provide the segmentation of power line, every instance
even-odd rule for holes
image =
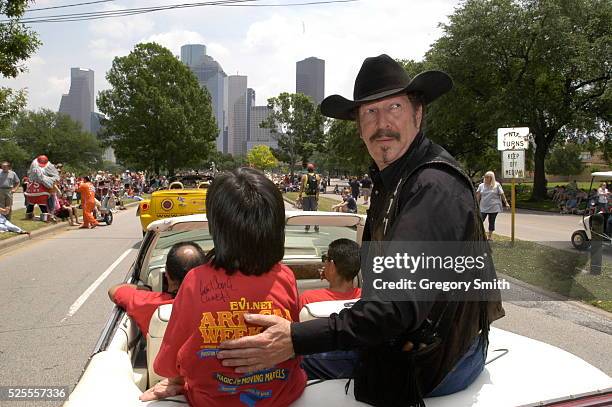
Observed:
[[[105,16],[128,15],[139,14],[174,9],[219,5],[230,3],[260,1],[258,0],[216,0],[218,1],[213,1],[194,3],[184,3],[171,5],[133,8],[114,10],[60,14],[26,18],[21,19],[20,22],[25,23],[52,22],[67,20],[65,21],[79,21],[78,18],[82,18],[87,21],[91,17]],[[8,20],[2,20],[0,23],[8,22]]]
[[[327,0],[280,4],[245,4],[256,2],[261,0],[218,0],[195,3],[185,3],[162,6],[144,7],[102,11],[61,14],[26,18],[19,20],[25,24],[31,24],[61,22],[72,22],[94,20],[121,17],[168,10],[209,6],[230,7],[282,7],[305,6],[326,4],[355,2],[360,0]],[[56,7],[68,7],[87,4],[99,3],[101,2],[90,2]],[[0,24],[9,22],[9,20],[1,20]],[[102,2],[113,1],[114,0],[106,0]],[[34,11],[43,9],[34,9]]]
[[[24,11],[26,12],[24,13],[33,12],[46,10],[63,8],[75,7],[85,5],[89,5],[94,4],[112,2],[116,0],[100,0],[98,1],[94,1],[79,3],[70,4],[57,6],[53,6],[40,8],[35,8]]]

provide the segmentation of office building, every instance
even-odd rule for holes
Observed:
[[[278,144],[270,128],[261,128],[260,125],[263,121],[267,119],[270,113],[268,106],[252,106],[250,112],[250,120],[249,124],[250,132],[250,138],[247,142],[247,152],[257,145],[266,145],[273,148],[277,148]]]
[[[218,129],[218,133],[216,143],[217,151],[228,153],[227,139],[226,141],[224,135],[228,125],[228,83],[227,76],[218,62],[212,57],[206,54],[206,46],[201,44],[189,44],[181,47],[181,61],[187,65],[197,78],[200,86],[206,88],[211,97],[212,110],[216,120]]]
[[[250,127],[251,119],[251,110],[255,105],[255,90],[251,88],[247,88],[247,107],[246,105],[247,111],[247,129],[246,142],[250,141],[251,137],[250,133],[251,125]]]
[[[324,98],[325,88],[325,61],[314,57],[310,57],[296,63],[296,93],[301,93],[310,97],[316,104],[320,104]]]
[[[248,123],[247,118],[247,76],[239,75],[230,75],[228,78],[228,141],[227,152],[236,156],[246,154],[246,147]]]
[[[92,132],[92,114],[94,111],[95,96],[94,91],[94,70],[82,69],[78,68],[71,68],[71,82],[68,94],[62,95],[58,112],[66,114],[81,124],[84,131]]]

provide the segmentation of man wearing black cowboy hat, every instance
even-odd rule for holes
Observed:
[[[246,322],[269,326],[262,334],[224,343],[222,347],[235,350],[219,352],[226,365],[239,366],[237,373],[267,368],[296,354],[309,354],[340,349],[362,349],[361,365],[356,374],[355,395],[358,400],[381,406],[423,406],[423,397],[440,396],[462,390],[475,380],[483,369],[490,323],[504,315],[500,300],[495,295],[484,301],[426,301],[408,300],[395,302],[359,301],[354,306],[328,318],[294,324],[278,318],[257,315],[245,316]],[[353,101],[337,95],[329,96],[320,104],[323,115],[339,119],[357,121],[361,137],[374,161],[370,173],[374,186],[363,238],[363,242],[436,242],[478,242],[486,240],[471,181],[450,154],[424,136],[421,130],[425,106],[452,89],[452,79],[441,71],[426,71],[411,79],[400,65],[386,54],[365,59],[355,82]],[[408,357],[388,350],[397,343]],[[422,346],[427,351],[413,357],[410,350],[418,351]],[[494,270],[490,269],[489,277],[494,277]]]

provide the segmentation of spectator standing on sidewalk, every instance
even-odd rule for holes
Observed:
[[[607,188],[606,182],[602,182],[600,186],[597,191],[597,205],[598,211],[603,211],[604,213],[608,211],[608,202],[609,192]]]
[[[488,216],[489,219],[487,236],[488,240],[492,240],[492,235],[495,229],[495,221],[498,214],[503,211],[503,207],[507,207],[509,206],[502,187],[495,179],[495,174],[491,171],[487,171],[484,176],[483,181],[479,186],[476,192],[476,196],[480,209],[481,216],[483,223]]]
[[[357,177],[352,177],[350,181],[349,180],[349,185],[351,189],[351,194],[355,200],[356,202],[358,198],[360,191],[360,183]]]
[[[361,193],[364,198],[364,205],[367,205],[369,202],[369,197],[371,196],[372,182],[372,181],[368,174],[367,175],[366,173],[361,181]]]
[[[304,211],[318,211],[319,189],[321,179],[319,175],[315,173],[315,169],[314,164],[310,163],[307,166],[307,173],[302,176],[300,186],[300,190],[298,196],[298,200],[302,200],[302,207]],[[319,232],[319,225],[314,225],[315,232]],[[305,230],[307,233],[310,229],[310,225],[306,225]]]
[[[13,195],[16,191],[20,183],[19,177],[17,175],[11,168],[11,164],[7,161],[1,162],[0,181],[0,208],[8,208],[8,213],[4,215],[8,221],[11,217],[13,199]]]

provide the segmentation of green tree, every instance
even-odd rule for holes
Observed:
[[[267,119],[260,124],[261,128],[269,128],[278,142],[278,149],[273,150],[277,158],[290,164],[291,171],[293,175],[295,163],[299,160],[305,165],[314,151],[322,150],[324,143],[324,131],[325,119],[321,114],[316,104],[306,95],[299,93],[292,94],[284,92],[278,96],[268,99],[268,107],[272,110]]]
[[[28,160],[30,160],[33,158],[12,139],[7,138],[0,140],[0,161],[8,161],[12,163],[13,169],[21,174],[23,174],[26,169],[28,164]]]
[[[454,154],[453,147],[461,147],[465,158],[494,147],[496,127],[529,126],[535,140],[533,199],[542,199],[546,196],[545,183],[545,159],[551,146],[557,141],[577,132],[587,134],[598,134],[602,128],[598,123],[609,123],[609,83],[612,76],[612,37],[611,33],[612,3],[606,0],[466,0],[450,18],[450,23],[442,25],[444,34],[426,55],[427,64],[448,71],[454,79],[457,90],[431,106],[428,129],[433,139],[451,141],[444,145]]]
[[[210,98],[206,90],[201,87],[193,73],[167,49],[155,43],[138,43],[128,56],[114,58],[112,66],[106,77],[112,88],[99,92],[98,103],[99,110],[106,115],[104,137],[112,145],[119,160],[129,166],[152,170],[157,175],[163,168],[173,175],[177,169],[194,166],[208,156],[214,148],[213,142],[219,132],[213,115]]]
[[[81,171],[87,171],[98,168],[102,163],[102,148],[99,141],[93,134],[83,131],[80,123],[74,121],[67,115],[44,109],[37,112],[29,111],[20,113],[15,122],[10,139],[18,147],[27,154],[25,160],[30,160],[41,154],[47,155],[52,162],[57,163],[61,162]]]
[[[359,131],[355,122],[333,119],[327,133],[327,138],[325,154],[328,158],[327,166],[333,168],[345,171],[352,174],[361,174],[367,171],[367,169],[371,162],[370,156],[365,145],[359,136]]]
[[[227,154],[214,150],[209,155],[207,159],[202,162],[202,167],[211,168],[213,161],[217,170],[222,171],[232,170],[247,165],[246,158],[242,156],[234,156],[230,154]]]
[[[584,165],[581,159],[582,148],[578,145],[574,143],[566,143],[564,144],[556,145],[551,151],[549,156],[546,161],[547,172],[556,175],[578,175],[583,171]]]
[[[21,23],[20,19],[30,3],[34,2],[29,0],[0,0],[0,16],[6,16],[6,21],[0,24],[0,73],[3,77],[14,78],[27,69],[22,62],[30,57],[41,44],[36,33]],[[0,87],[0,134],[5,127],[6,121],[15,116],[16,112],[25,106],[25,91],[21,90],[17,91],[4,87]]]
[[[261,170],[268,170],[274,168],[278,166],[278,161],[275,157],[270,147],[266,145],[255,145],[247,154],[247,162],[251,165]]]

